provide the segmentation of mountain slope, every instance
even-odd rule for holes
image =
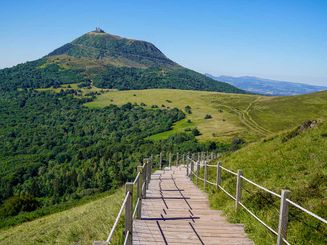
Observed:
[[[57,87],[61,84],[69,83],[92,82],[96,86],[102,88],[111,88],[124,90],[129,89],[166,88],[173,88],[199,90],[239,93],[245,93],[244,91],[236,88],[229,84],[215,81],[201,74],[183,67],[168,59],[159,49],[149,42],[129,39],[105,33],[101,30],[97,30],[85,34],[71,42],[66,44],[50,53],[46,56],[38,60],[21,64],[11,68],[0,70],[0,89],[10,90],[15,90],[18,88],[42,88],[54,86]]]
[[[209,74],[205,74],[209,77],[214,79],[218,81],[226,82],[234,86],[247,91],[254,93],[262,94],[267,95],[275,95],[280,96],[295,95],[304,94],[316,92],[324,90],[327,90],[327,87],[321,86],[310,85],[301,83],[296,83],[284,81],[279,81],[268,79],[254,77],[248,76],[237,77],[227,76],[220,76],[216,77]]]
[[[67,55],[77,58],[87,58],[99,60],[106,63],[111,63],[115,65],[117,61],[123,66],[139,67],[160,66],[172,66],[179,67],[178,65],[169,59],[157,48],[152,44],[148,42],[124,38],[102,32],[97,32],[93,31],[85,34],[71,42],[51,52],[48,56]]]

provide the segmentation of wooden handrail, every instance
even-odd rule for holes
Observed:
[[[133,226],[133,221],[134,217],[139,218],[141,217],[141,212],[142,198],[146,196],[146,189],[149,182],[151,178],[152,165],[151,160],[152,158],[146,160],[142,166],[138,166],[137,174],[133,182],[127,182],[125,186],[126,186],[126,191],[125,196],[115,220],[114,224],[111,229],[106,241],[94,241],[93,244],[95,245],[106,244],[110,244],[120,219],[124,210],[125,210],[125,237],[124,244],[131,245],[132,243],[132,238],[133,234],[132,230]],[[133,186],[137,184],[137,199],[134,211],[133,209]]]
[[[288,198],[289,192],[288,190],[282,190],[281,194],[278,194],[266,188],[243,176],[241,169],[235,172],[222,166],[221,162],[218,162],[217,165],[207,164],[208,159],[212,160],[218,158],[218,155],[201,152],[196,153],[179,156],[181,155],[176,154],[176,163],[180,162],[187,168],[186,175],[191,178],[195,177],[197,185],[199,180],[203,181],[205,188],[207,183],[214,186],[222,191],[235,201],[236,208],[241,207],[246,211],[270,231],[277,236],[277,244],[280,245],[284,243],[289,245],[290,243],[286,240],[288,220],[288,205],[291,205],[297,208],[327,225],[327,220],[300,206]],[[110,244],[117,226],[124,210],[125,210],[125,235],[124,244],[128,245],[132,244],[133,234],[132,227],[134,218],[138,219],[141,218],[142,199],[146,198],[146,188],[147,190],[151,179],[153,161],[152,163],[153,156],[145,160],[142,166],[138,166],[137,174],[133,182],[126,183],[126,193],[123,201],[113,226],[106,241],[94,242],[94,244]],[[278,230],[276,231],[258,217],[242,203],[242,181],[245,181],[262,190],[280,199],[280,210]],[[221,185],[222,181],[221,174],[222,170],[223,170],[237,177],[236,193],[235,197],[231,194]],[[213,167],[217,168],[216,175],[216,183],[208,180],[208,167]],[[133,210],[133,202],[132,198],[134,185],[137,185],[137,197],[135,206]],[[161,170],[162,168],[163,155],[161,152],[158,156],[159,160],[158,165]],[[172,164],[172,155],[170,152],[167,156],[169,160],[169,168]],[[203,179],[200,175],[200,167],[204,166]]]
[[[220,165],[222,164],[218,161],[217,165],[210,165],[206,164],[206,160],[203,164],[200,164],[200,160],[203,159],[203,153],[200,154],[198,153],[197,161],[188,156],[187,157],[187,162],[186,167],[191,169],[187,169],[187,176],[196,178],[196,184],[198,184],[198,180],[201,180],[214,186],[223,191],[227,195],[235,201],[236,207],[240,206],[250,214],[270,231],[277,236],[277,244],[280,245],[284,243],[289,245],[290,243],[286,240],[288,219],[288,203],[327,225],[327,220],[304,208],[292,201],[288,198],[289,192],[288,190],[282,190],[281,194],[278,194],[254,182],[243,176],[242,171],[238,169],[237,173]],[[243,180],[272,195],[276,197],[281,199],[280,206],[280,215],[279,220],[278,231],[276,231],[269,226],[251,211],[241,202],[242,194],[242,180]],[[221,169],[237,177],[236,193],[235,197],[226,190],[221,186],[222,179],[221,178]],[[211,182],[207,178],[207,167],[217,167],[216,178],[216,183]],[[199,177],[200,169],[201,165],[204,167],[204,178]],[[196,172],[194,170],[194,163],[197,167]]]

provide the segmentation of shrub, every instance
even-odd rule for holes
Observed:
[[[193,128],[192,130],[192,134],[195,136],[197,136],[201,135],[200,131],[196,128]]]
[[[233,138],[230,148],[231,151],[235,151],[241,148],[241,146],[246,142],[241,138],[236,137],[234,138]]]
[[[187,107],[186,105],[184,109],[186,113],[191,114],[192,114],[191,108],[188,104]]]
[[[34,198],[31,196],[23,196],[21,197],[17,196],[13,196],[4,201],[4,202],[0,210],[0,217],[6,217],[16,215],[21,212],[24,211],[28,212],[32,211],[36,209],[40,206],[39,202]]]

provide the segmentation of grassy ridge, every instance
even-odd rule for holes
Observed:
[[[0,230],[0,244],[73,244],[90,244],[95,240],[105,240],[119,210],[123,196],[123,190],[121,189],[111,195],[65,211],[43,217],[33,221],[24,223],[20,225],[4,230]]]
[[[254,104],[250,110],[249,114],[253,119],[266,128],[272,131],[276,132],[301,124],[304,120],[311,119],[316,119],[327,120],[327,91],[310,94],[297,96],[279,97],[262,97],[261,100]]]

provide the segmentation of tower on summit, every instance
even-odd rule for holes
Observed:
[[[96,27],[95,31],[94,32],[100,33],[104,33],[104,29],[103,31],[100,27]]]

